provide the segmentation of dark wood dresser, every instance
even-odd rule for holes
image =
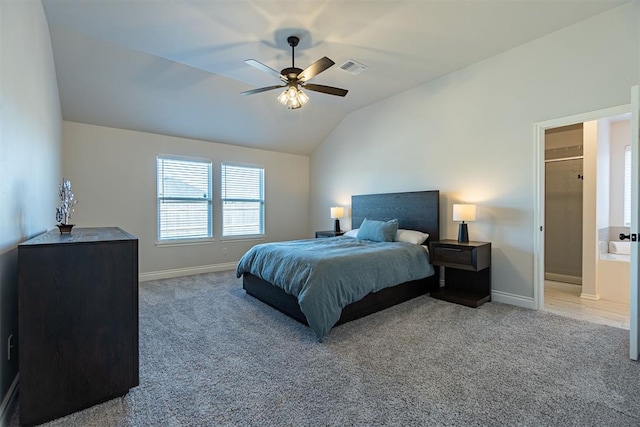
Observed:
[[[19,280],[19,393],[20,423],[24,425],[39,424],[127,393],[130,388],[139,385],[138,324],[138,239],[120,228],[74,228],[71,234],[62,234],[56,229],[38,236],[18,245]]]

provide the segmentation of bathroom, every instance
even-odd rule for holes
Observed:
[[[623,241],[619,237],[629,235],[630,207],[630,154],[631,134],[629,116],[619,116],[546,130],[545,138],[545,310],[619,327],[629,328],[629,286],[630,259],[628,238]]]

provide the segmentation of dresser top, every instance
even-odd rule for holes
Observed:
[[[115,241],[136,240],[136,238],[128,233],[117,227],[97,227],[95,228],[73,228],[71,234],[61,234],[57,228],[39,235],[20,244],[19,246],[46,245],[56,244],[100,242],[109,241]]]

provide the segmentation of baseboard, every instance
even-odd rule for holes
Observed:
[[[580,298],[584,299],[591,300],[595,301],[600,300],[600,296],[597,294],[591,294],[581,293],[580,296]]]
[[[236,269],[237,263],[235,262],[233,263],[229,263],[209,265],[176,269],[166,270],[139,274],[139,281],[144,282],[154,280],[165,279],[193,275],[232,270]]]
[[[498,302],[535,310],[536,308],[535,302],[533,298],[527,297],[499,291],[492,291],[491,296],[491,300],[494,302]]]
[[[582,284],[582,277],[555,273],[545,272],[545,280],[547,280],[566,283],[570,283],[580,285]]]
[[[16,376],[0,406],[0,427],[8,426],[9,418],[12,414],[18,391],[19,378],[19,374],[16,374]]]

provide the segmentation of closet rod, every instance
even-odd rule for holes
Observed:
[[[575,156],[573,157],[568,157],[556,159],[549,159],[544,161],[545,163],[550,162],[555,162],[566,161],[571,160],[582,159],[585,157],[583,156]]]

